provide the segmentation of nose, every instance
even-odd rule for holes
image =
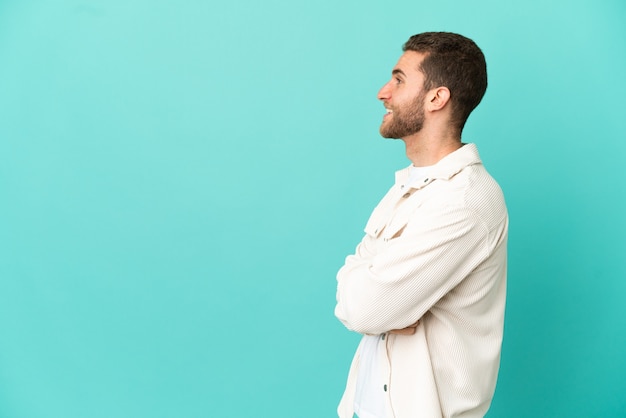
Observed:
[[[377,98],[382,101],[388,100],[391,96],[390,82],[387,82],[386,84],[382,86],[378,93]]]

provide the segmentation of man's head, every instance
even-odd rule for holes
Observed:
[[[403,46],[403,51],[413,51],[426,54],[419,68],[425,76],[424,88],[426,91],[439,86],[446,86],[450,91],[450,99],[453,109],[453,121],[461,131],[469,115],[482,99],[487,87],[487,75],[485,58],[481,50],[472,40],[457,34],[445,32],[427,32],[412,36]]]
[[[424,101],[427,92],[438,89],[449,97],[444,97],[450,110],[450,125],[460,134],[470,113],[481,101],[487,86],[487,78],[485,58],[482,52],[472,40],[457,34],[445,32],[427,32],[412,36],[403,46],[404,53],[392,73],[393,79],[383,87],[379,93],[379,97],[392,112],[394,116],[381,124],[381,135],[390,138],[402,138],[420,131],[425,121]],[[407,99],[408,90],[412,91],[412,100]]]

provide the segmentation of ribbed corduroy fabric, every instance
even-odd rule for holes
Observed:
[[[365,235],[353,255],[348,256],[338,275],[336,315],[348,329],[364,334],[379,335],[386,343],[379,344],[380,386],[387,403],[388,417],[401,418],[470,418],[483,417],[489,407],[494,391],[499,367],[504,318],[506,286],[506,248],[508,229],[508,215],[501,189],[484,168],[474,144],[467,144],[435,164],[426,177],[417,179],[406,185],[408,169],[396,172],[396,182],[372,213],[365,229]],[[352,418],[355,386],[359,368],[358,349],[349,372],[347,387],[338,410],[340,418]],[[391,330],[406,327],[420,320],[415,334],[409,336],[386,334]]]

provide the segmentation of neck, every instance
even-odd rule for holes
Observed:
[[[423,130],[402,140],[405,142],[407,156],[416,167],[427,166],[433,165],[449,154],[457,150],[462,146],[460,134],[452,132],[430,132]]]

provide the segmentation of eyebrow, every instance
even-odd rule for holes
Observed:
[[[393,75],[397,75],[399,74],[405,77],[406,77],[406,75],[402,70],[395,68],[397,69],[393,69],[392,74]]]

